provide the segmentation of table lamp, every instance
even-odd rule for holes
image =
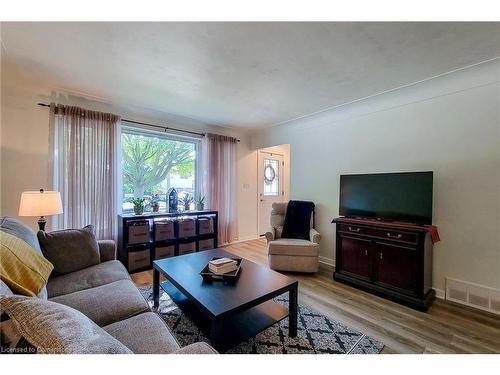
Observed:
[[[38,222],[39,230],[45,231],[46,220],[43,216],[55,215],[63,213],[61,198],[60,193],[55,191],[44,191],[44,189],[40,189],[39,191],[28,191],[22,192],[19,209],[19,216],[40,216]]]

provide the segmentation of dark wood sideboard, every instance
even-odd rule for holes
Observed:
[[[433,246],[428,229],[423,226],[401,223],[383,222],[375,220],[339,217],[332,220],[336,225],[336,252],[334,279],[425,312],[435,299],[435,292],[432,288],[432,256]]]

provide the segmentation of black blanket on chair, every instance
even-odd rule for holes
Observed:
[[[281,238],[289,238],[310,240],[311,217],[315,206],[313,202],[305,201],[298,201],[292,200],[288,202],[284,223],[284,225]]]

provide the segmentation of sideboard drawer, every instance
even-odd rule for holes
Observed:
[[[409,243],[413,244],[417,243],[418,237],[416,233],[409,232],[391,229],[378,228],[368,227],[346,224],[341,224],[339,230],[349,233],[374,237],[381,239],[391,240]]]
[[[378,237],[387,239],[400,241],[402,242],[413,243],[413,244],[417,242],[417,234],[408,232],[397,231],[388,229],[372,229],[372,235]]]

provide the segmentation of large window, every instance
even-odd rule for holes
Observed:
[[[121,138],[122,156],[123,208],[123,213],[133,212],[133,204],[129,201],[133,198],[146,198],[147,203],[153,198],[159,201],[160,211],[166,210],[166,198],[171,188],[176,188],[180,198],[184,198],[188,193],[192,198],[196,193],[196,177],[198,140],[194,139],[169,136],[162,133],[148,133],[126,128],[123,129]],[[146,212],[153,209],[149,203],[146,207]]]

